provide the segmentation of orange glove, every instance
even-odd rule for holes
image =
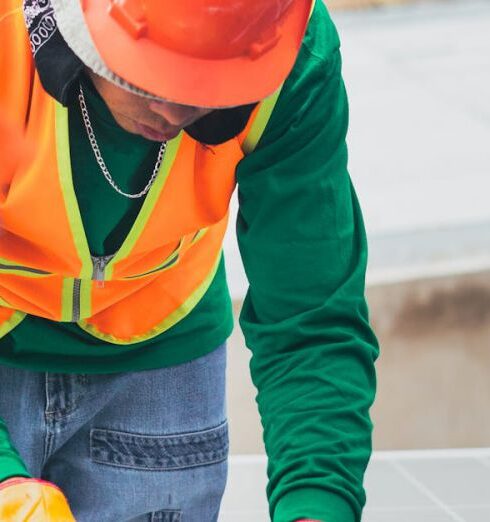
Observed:
[[[67,501],[60,489],[53,484],[42,480],[18,477],[0,483],[0,521],[5,522],[76,522],[70,509]]]

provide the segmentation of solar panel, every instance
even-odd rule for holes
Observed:
[[[361,522],[490,522],[490,449],[463,449],[459,450],[434,450],[387,452],[374,452],[366,473],[365,486],[368,499]],[[222,504],[219,522],[265,522],[270,521],[265,493],[266,480],[266,460],[264,456],[232,456],[230,458],[228,482]]]

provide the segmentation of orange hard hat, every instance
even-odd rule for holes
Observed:
[[[81,0],[85,19],[96,48],[109,69],[129,83],[147,92],[170,101],[187,105],[216,108],[242,105],[258,101],[273,93],[283,82],[294,65],[306,28],[313,0]]]

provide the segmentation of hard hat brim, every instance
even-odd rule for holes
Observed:
[[[176,103],[201,107],[215,108],[242,105],[262,100],[279,88],[293,67],[303,38],[311,8],[311,0],[298,0],[293,3],[280,30],[280,36],[275,46],[258,57],[249,56],[227,59],[207,59],[197,58],[165,48],[144,37],[136,39],[131,36],[107,13],[111,0],[84,0],[84,16],[95,46],[109,69],[131,84],[157,97]]]

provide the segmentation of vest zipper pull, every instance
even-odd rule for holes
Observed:
[[[97,288],[104,288],[105,269],[107,265],[114,256],[112,255],[110,256],[97,256],[99,257],[92,256],[93,265],[94,267],[92,279],[96,281]]]

